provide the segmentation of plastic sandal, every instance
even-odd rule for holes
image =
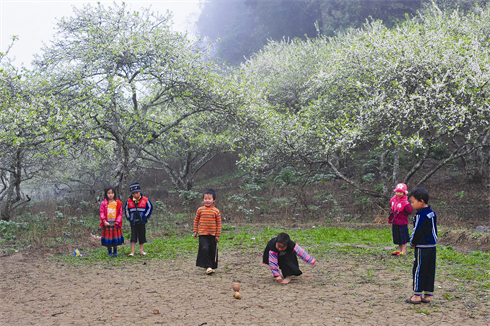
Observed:
[[[421,302],[424,303],[431,303],[431,300],[427,300],[423,297],[421,297]]]

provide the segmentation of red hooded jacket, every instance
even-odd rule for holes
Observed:
[[[389,218],[389,223],[393,223],[395,225],[408,225],[408,217],[413,211],[412,207],[408,201],[408,197],[404,195],[399,200],[396,195],[391,198],[390,202],[391,206],[391,212]]]

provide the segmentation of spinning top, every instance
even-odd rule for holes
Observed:
[[[238,283],[233,283],[233,286],[232,287],[235,292],[238,292],[240,289],[240,284]]]
[[[242,297],[240,293],[239,292],[235,292],[234,297],[234,298],[239,299],[243,298]]]

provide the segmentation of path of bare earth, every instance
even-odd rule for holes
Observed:
[[[427,325],[490,325],[488,301],[477,302],[473,299],[446,300],[442,294],[445,290],[439,290],[432,305],[409,305],[403,301],[411,291],[411,279],[409,270],[393,272],[372,259],[365,262],[344,257],[340,255],[319,261],[315,267],[300,264],[304,274],[287,285],[280,285],[272,279],[268,267],[261,263],[261,254],[236,250],[223,253],[220,257],[220,266],[214,275],[204,275],[204,271],[194,266],[195,257],[182,257],[176,260],[162,260],[139,257],[115,265],[114,261],[91,263],[76,263],[39,257],[30,258],[20,254],[0,258],[0,324],[7,325],[200,325],[404,325],[422,324]],[[439,276],[436,283],[436,288],[449,289],[457,286]],[[242,300],[233,299],[232,282],[240,282]],[[368,278],[364,277],[368,268],[372,272]],[[154,314],[156,308],[160,313]]]

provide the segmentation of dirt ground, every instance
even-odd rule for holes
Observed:
[[[261,263],[261,254],[239,251],[221,252],[219,267],[215,275],[205,275],[203,270],[195,266],[195,257],[183,257],[175,261],[152,259],[139,256],[117,265],[113,261],[81,264],[48,259],[44,256],[20,254],[0,257],[0,325],[7,325],[199,325],[412,325],[416,324],[433,325],[490,325],[489,303],[485,300],[479,302],[473,298],[450,299],[442,293],[453,290],[456,285],[440,277],[436,279],[436,294],[433,304],[410,305],[404,302],[411,292],[410,270],[391,271],[371,260],[365,264],[358,260],[345,259],[340,256],[321,260],[313,267],[300,263],[304,274],[287,285],[278,284],[272,279],[269,268]],[[232,282],[240,282],[242,300],[233,299]],[[388,257],[385,259],[406,259],[411,262],[411,257]]]

